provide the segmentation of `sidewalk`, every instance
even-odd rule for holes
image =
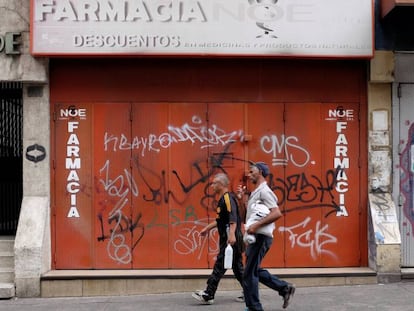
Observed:
[[[100,297],[82,298],[17,298],[9,300],[0,300],[0,311],[41,311],[45,310],[64,311],[127,311],[131,310],[154,311],[161,311],[165,310],[172,311],[244,311],[244,304],[234,301],[241,291],[219,291],[216,296],[214,305],[201,305],[191,297],[191,292],[182,293],[149,295]],[[297,288],[296,292],[291,304],[286,310],[295,311],[359,311],[363,310],[388,311],[414,311],[414,281],[387,284],[317,287],[307,287]],[[282,299],[274,292],[268,289],[261,289],[261,297],[263,305],[266,311],[273,311],[282,310]]]

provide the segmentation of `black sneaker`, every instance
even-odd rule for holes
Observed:
[[[288,284],[287,287],[286,291],[283,297],[284,302],[283,303],[283,309],[287,308],[293,297],[295,292],[295,285],[291,284]]]
[[[200,290],[193,292],[191,296],[203,304],[207,304],[210,305],[214,303],[214,297],[211,296],[204,291]]]

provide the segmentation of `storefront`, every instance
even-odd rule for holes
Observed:
[[[234,190],[239,183],[245,183],[249,161],[265,161],[272,167],[268,182],[278,196],[284,217],[276,224],[275,244],[265,262],[268,267],[352,267],[367,266],[367,97],[367,60],[372,57],[372,1],[348,1],[346,6],[340,1],[298,2],[286,4],[270,1],[266,4],[246,1],[221,2],[177,1],[158,2],[136,1],[73,1],[57,2],[32,0],[32,55],[50,57],[51,162],[51,213],[52,269],[83,269],[210,268],[214,263],[217,238],[215,232],[204,240],[199,233],[203,226],[214,219],[214,197],[209,188],[212,174],[223,171],[229,174]]]

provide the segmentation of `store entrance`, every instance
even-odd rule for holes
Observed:
[[[16,82],[0,82],[0,170],[2,173],[0,175],[0,235],[15,235],[16,233],[23,192],[23,174],[22,167],[23,163],[22,154],[22,122],[23,118],[22,93],[22,83]]]
[[[214,219],[214,200],[209,185],[213,174],[224,171],[230,175],[233,189],[245,179],[249,161],[266,161],[272,169],[267,181],[277,195],[284,217],[276,223],[274,244],[264,263],[267,267],[338,267],[367,265],[367,119],[366,62],[352,61],[201,58],[52,59],[50,63],[51,132],[52,202],[52,249],[54,269],[78,269],[203,268],[212,267],[217,251],[217,236],[214,232],[205,240],[198,234],[203,226]]]
[[[278,197],[284,217],[278,221],[274,234],[276,247],[272,248],[264,263],[267,267],[327,267],[360,266],[361,260],[359,249],[363,247],[362,232],[367,218],[361,211],[361,175],[359,166],[360,142],[359,104],[310,102],[302,103],[253,103],[226,102],[204,103],[199,102],[171,103],[150,102],[146,103],[86,103],[54,104],[55,114],[59,116],[55,122],[54,146],[56,167],[54,176],[55,202],[54,220],[55,260],[57,269],[211,268],[217,253],[217,233],[213,231],[207,240],[199,235],[201,229],[215,218],[215,198],[210,189],[211,177],[220,171],[230,175],[232,190],[244,182],[252,191],[252,186],[246,180],[250,161],[266,161],[272,171],[267,181]]]

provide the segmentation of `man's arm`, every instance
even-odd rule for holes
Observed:
[[[279,208],[277,207],[275,207],[270,209],[270,213],[265,217],[254,223],[250,226],[249,227],[247,231],[250,234],[254,234],[259,228],[263,226],[274,222],[283,216]]]
[[[247,204],[249,195],[246,191],[246,187],[241,185],[238,186],[236,197],[237,195],[238,203],[239,215],[242,223],[245,223],[246,221]]]
[[[233,222],[231,222],[230,221],[229,228],[228,241],[227,239],[228,244],[234,245],[236,242],[236,235],[235,235],[237,224]]]
[[[201,235],[204,236],[212,229],[216,227],[217,226],[217,222],[215,221],[213,222],[212,222],[203,228],[200,232]]]

